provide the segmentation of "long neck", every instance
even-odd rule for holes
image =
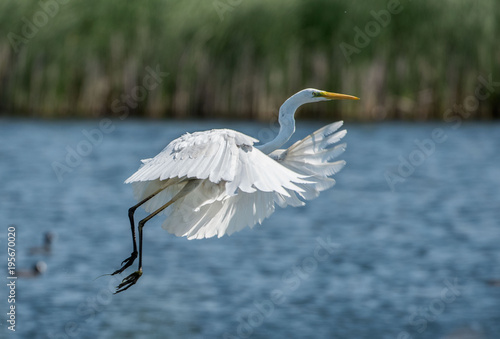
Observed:
[[[279,119],[280,129],[278,134],[275,139],[267,143],[256,147],[265,154],[269,154],[277,149],[288,141],[295,131],[295,124],[294,115],[297,109],[304,102],[298,102],[293,96],[286,100],[280,108],[279,113]]]

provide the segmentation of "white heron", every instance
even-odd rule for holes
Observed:
[[[288,98],[279,109],[280,131],[274,140],[259,146],[253,146],[258,140],[234,130],[221,129],[185,134],[169,143],[160,153],[153,158],[142,160],[142,167],[124,182],[132,184],[135,198],[140,202],[129,209],[133,243],[133,252],[112,275],[122,273],[139,256],[138,270],[122,280],[115,293],[121,292],[135,284],[142,274],[142,259],[143,227],[148,220],[163,212],[167,217],[162,226],[167,231],[177,236],[184,236],[190,239],[201,239],[233,233],[261,222],[275,211],[275,203],[281,207],[305,205],[304,201],[316,198],[320,192],[333,186],[336,180],[329,178],[343,168],[345,160],[332,161],[345,150],[345,144],[334,145],[346,134],[345,130],[337,131],[342,125],[342,121],[325,126],[286,149],[277,149],[289,140],[295,130],[294,115],[298,107],[304,104],[325,100],[344,99],[359,100],[354,96],[328,92],[315,89],[305,89]],[[138,223],[139,245],[137,250],[134,222],[134,212],[140,205],[150,214]]]

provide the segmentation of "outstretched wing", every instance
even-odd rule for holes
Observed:
[[[276,203],[279,207],[304,205],[303,200],[314,198],[323,190],[334,185],[335,181],[327,177],[340,171],[345,162],[328,162],[345,149],[345,144],[330,148],[331,144],[336,142],[344,135],[345,131],[332,134],[341,124],[336,127],[332,125],[326,126],[304,139],[296,143],[287,150],[279,150],[268,156],[252,146],[255,139],[235,131],[227,130],[216,130],[186,135],[172,142],[157,157],[143,161],[144,165],[125,182],[133,184],[135,196],[139,201],[165,185],[169,187],[143,205],[147,212],[153,212],[164,204],[185,185],[186,179],[204,179],[201,185],[163,211],[167,216],[162,228],[178,236],[185,236],[189,239],[198,239],[235,233],[247,226],[253,227],[256,223],[260,223],[274,212]]]
[[[303,139],[298,141],[286,150],[277,150],[271,153],[270,157],[274,159],[284,166],[298,173],[308,176],[308,182],[306,185],[298,184],[305,191],[298,194],[303,198],[309,200],[317,197],[321,191],[328,189],[335,185],[335,181],[331,176],[339,172],[346,164],[345,160],[332,161],[345,151],[346,147],[346,143],[335,145],[347,134],[346,130],[337,131],[343,124],[342,120],[325,126]]]
[[[152,159],[143,160],[143,166],[124,182],[127,183],[146,182],[158,180],[162,181],[176,178],[195,179],[206,179],[215,184],[226,182],[226,191],[227,195],[233,195],[240,191],[251,193],[258,191],[269,192],[277,192],[287,195],[287,190],[303,191],[296,183],[307,183],[306,176],[295,172],[281,165],[254,147],[253,143],[257,140],[235,131],[224,129],[187,134],[171,142],[165,149]]]

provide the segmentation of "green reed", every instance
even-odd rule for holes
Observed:
[[[0,3],[0,29],[3,38],[0,42],[0,109],[7,114],[47,118],[115,116],[123,114],[123,96],[132,95],[143,82],[148,73],[146,68],[159,66],[162,72],[169,72],[158,85],[127,106],[128,116],[193,118],[204,117],[271,119],[285,98],[303,88],[312,87],[356,95],[363,101],[323,105],[310,105],[301,110],[300,116],[310,118],[364,120],[406,119],[417,120],[442,119],[445,112],[475,93],[479,76],[500,81],[500,45],[497,34],[500,30],[500,4],[497,0],[471,1],[400,0],[399,13],[390,15],[390,22],[376,30],[374,13],[386,10],[390,1],[305,0],[179,1],[155,0],[139,2],[124,1],[68,0],[63,4],[50,0],[27,2],[8,0]],[[500,114],[500,86],[496,86],[488,98],[480,101],[473,113],[475,118],[498,118]],[[24,20],[41,25],[29,39],[23,36]],[[357,27],[367,36],[361,47],[356,46]],[[346,55],[346,45],[355,46],[356,52]],[[45,25],[40,10],[47,13]]]

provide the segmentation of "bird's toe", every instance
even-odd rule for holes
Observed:
[[[142,275],[142,271],[140,268],[140,270],[133,273],[128,276],[122,280],[122,281],[117,287],[115,294],[119,293],[126,290],[136,283],[138,280]]]
[[[119,269],[113,272],[111,275],[115,275],[120,273],[124,271],[126,269],[131,266],[137,257],[137,253],[136,252],[132,252],[131,256],[128,258],[127,258],[121,263],[122,267]]]

